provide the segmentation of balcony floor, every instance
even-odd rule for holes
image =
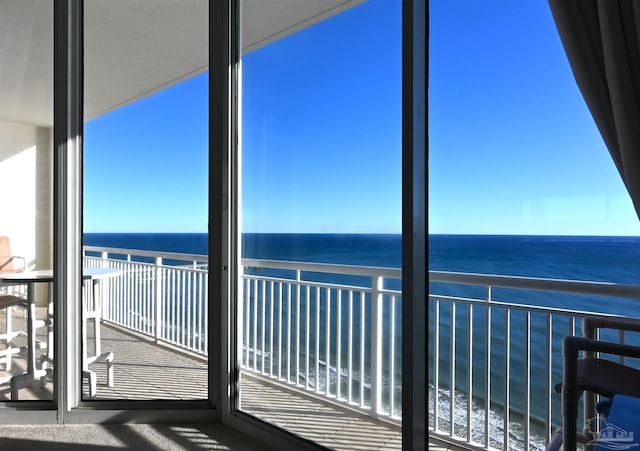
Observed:
[[[107,387],[106,366],[95,362],[88,367],[97,374],[97,400],[156,400],[160,399],[181,400],[206,399],[207,364],[205,359],[197,358],[156,344],[152,341],[104,325],[101,329],[102,337],[102,352],[109,351],[114,352],[114,387]],[[19,400],[52,400],[52,385],[50,381],[43,389],[38,383],[24,384],[19,393]],[[13,357],[11,375],[20,374],[26,370],[26,351]],[[26,330],[25,321],[20,310],[13,315],[13,330]],[[10,401],[9,382],[0,385],[0,401]],[[44,327],[37,330],[37,339],[46,343],[46,332]],[[20,336],[13,341],[16,346],[26,346],[26,337]],[[83,384],[83,399],[90,399],[86,379]],[[89,327],[88,347],[93,350],[93,342],[91,334],[92,327]],[[0,330],[4,331],[4,312],[0,316]],[[38,308],[38,318],[44,317],[45,310]],[[0,380],[9,373],[0,369]],[[43,354],[44,350],[38,350],[37,355]],[[0,344],[0,349],[4,349],[4,344]]]
[[[342,407],[330,402],[258,376],[246,373],[241,376],[241,409],[257,417],[336,450],[401,450],[401,425],[381,420],[377,421],[362,413]]]
[[[373,419],[362,413],[252,374],[242,374],[241,379],[241,404],[243,410],[265,420],[336,450],[401,450],[401,428],[399,424]],[[97,400],[206,399],[207,369],[206,360],[188,355],[110,326],[103,325],[101,329],[102,337],[102,350],[114,352],[114,387],[107,386],[105,365],[93,363],[89,368],[97,373]],[[38,382],[23,385],[20,391],[20,400],[52,400],[52,383],[48,383],[45,388],[41,388]],[[22,354],[13,357],[12,374],[24,372],[26,355]],[[14,318],[14,330],[24,330],[24,320],[21,313],[15,313]],[[0,385],[0,401],[9,401],[9,383]],[[38,338],[45,341],[44,328],[38,330]],[[0,320],[0,330],[4,330],[4,314]],[[21,337],[15,340],[18,345],[25,340]],[[84,397],[88,396],[87,387],[84,383]],[[92,349],[91,336],[88,349]],[[0,371],[0,377],[8,373]],[[39,316],[45,313],[39,309]]]

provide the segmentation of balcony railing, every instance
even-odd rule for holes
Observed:
[[[107,302],[103,303],[103,320],[154,338],[155,340],[167,343],[204,355],[208,353],[207,335],[208,331],[208,283],[207,256],[87,246],[84,249],[84,267],[107,267],[120,269],[123,275],[107,281]]]
[[[372,415],[400,421],[401,403],[401,269],[243,259],[238,308],[241,364],[243,369],[360,409]],[[103,304],[103,320],[205,356],[208,352],[207,333],[207,260],[205,256],[87,246],[84,250],[84,267],[112,267],[122,270],[122,276],[108,281],[107,289],[108,301]]]
[[[400,329],[401,271],[397,269],[309,263],[243,259],[241,312],[242,360],[243,368],[360,408],[371,414],[399,420],[401,409],[401,352]]]
[[[554,385],[562,381],[562,338],[567,335],[581,334],[581,319],[585,317],[609,317],[617,315],[565,308],[580,298],[592,299],[593,310],[614,305],[623,299],[640,299],[640,287],[617,284],[439,272],[431,271],[429,275],[429,432],[473,449],[544,449],[554,429],[561,424],[561,396],[553,391]],[[527,300],[533,293],[548,293],[548,306],[532,305]],[[633,337],[609,333],[607,341],[634,341]]]
[[[615,284],[437,272],[431,271],[429,277],[429,432],[473,449],[543,449],[555,427],[561,423],[560,396],[555,393],[552,386],[562,380],[561,342],[565,335],[581,334],[580,319],[589,316],[614,316],[589,309],[567,309],[577,297],[594,298],[594,305],[613,304],[616,299],[640,299],[640,287]],[[238,306],[241,368],[359,409],[372,415],[400,421],[401,399],[401,270],[395,269],[243,259]],[[109,302],[104,303],[104,320],[206,356],[207,352],[207,260],[204,256],[94,247],[85,247],[85,265],[121,268],[123,275],[108,282]],[[529,293],[547,293],[553,302],[532,302]],[[632,340],[618,335],[609,339]]]

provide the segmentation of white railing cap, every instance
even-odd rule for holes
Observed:
[[[335,264],[305,262],[277,260],[249,259],[241,259],[241,264],[245,267],[254,267],[274,269],[299,270],[308,272],[331,273],[366,276],[376,276],[401,279],[402,275],[402,270],[398,268],[392,268]]]
[[[147,257],[160,257],[168,259],[187,261],[195,261],[207,263],[208,261],[208,256],[204,255],[196,254],[178,253],[162,251],[156,251],[132,249],[95,246],[83,246],[84,251],[97,252],[107,252],[108,254],[125,255],[131,255]]]
[[[640,298],[640,285],[629,285],[606,282],[582,281],[511,276],[435,271],[429,271],[429,282],[436,282],[506,288],[523,289],[578,294],[597,295],[628,298]]]

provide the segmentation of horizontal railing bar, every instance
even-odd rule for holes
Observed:
[[[291,279],[275,277],[242,274],[241,277],[248,280],[254,280],[267,281],[277,283],[285,283],[293,285],[297,285],[322,288],[350,290],[366,293],[370,293],[374,290],[370,287],[368,287],[321,282]],[[376,290],[381,294],[390,295],[401,295],[401,290],[381,289]]]
[[[374,275],[389,278],[401,279],[402,275],[402,270],[398,268],[391,268],[334,264],[289,261],[273,260],[249,259],[242,259],[241,264],[245,267],[257,267],[275,269],[280,269],[297,270],[309,272],[334,273],[351,275],[370,276]]]
[[[95,252],[107,252],[108,254],[140,256],[147,257],[161,257],[172,260],[191,261],[196,261],[204,263],[208,263],[208,257],[205,255],[195,254],[179,253],[160,251],[155,251],[107,247],[91,246],[84,246],[84,251]],[[85,256],[88,257],[93,257],[100,258],[99,256]]]
[[[89,260],[102,261],[108,261],[121,264],[125,266],[128,266],[144,268],[154,268],[158,267],[164,269],[170,269],[184,271],[186,272],[200,274],[209,272],[207,271],[209,270],[200,268],[195,268],[191,266],[182,266],[164,265],[166,264],[159,265],[155,263],[151,262],[144,262],[121,260],[110,258],[106,260],[98,256],[86,255],[85,254],[84,258]],[[137,253],[132,255],[138,255]]]
[[[605,282],[580,281],[540,278],[465,273],[434,271],[429,271],[429,282],[435,282],[508,288],[578,294],[598,295],[627,298],[640,298],[640,285],[629,285]]]
[[[452,296],[438,295],[433,295],[429,294],[429,299],[434,301],[438,300],[456,302],[467,304],[486,306],[542,313],[550,313],[567,316],[594,316],[612,318],[618,318],[622,317],[621,315],[574,310],[540,306],[536,306],[528,304],[521,304],[498,301],[475,298],[468,298]]]
[[[402,275],[402,270],[398,268],[391,268],[334,264],[289,261],[275,260],[251,259],[241,259],[241,265],[245,267],[257,267],[275,269],[299,270],[308,272],[331,273],[366,276],[373,276],[373,275],[391,278],[401,279]],[[179,253],[160,251],[137,250],[121,248],[117,248],[94,246],[84,246],[84,251],[95,252],[106,252],[110,254],[125,255],[131,255],[147,257],[156,257],[160,256],[167,259],[191,261],[208,262],[208,257],[204,255]]]
[[[429,282],[436,282],[486,286],[579,294],[603,295],[615,297],[634,298],[640,298],[640,285],[630,285],[605,282],[582,281],[482,274],[435,271],[429,271]],[[378,275],[384,277],[401,279],[402,275],[402,269],[317,263],[254,259],[242,259],[241,264],[246,267],[259,267],[276,269],[297,270],[310,272],[331,273],[366,276]],[[208,262],[208,257],[202,255],[115,248],[92,246],[84,246],[85,251],[98,252],[106,252],[112,254],[144,256],[151,257],[161,256],[168,259],[191,261]]]

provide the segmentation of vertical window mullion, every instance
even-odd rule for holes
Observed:
[[[82,260],[81,255],[82,163],[83,109],[83,2],[79,0],[54,1],[54,223],[54,296],[56,304],[54,309],[56,372],[54,398],[57,402],[59,422],[64,423],[68,410],[77,407],[80,398],[81,375],[80,348],[81,280]]]
[[[426,307],[424,302],[426,290],[426,130],[427,113],[426,92],[426,72],[427,68],[426,47],[427,26],[426,15],[428,0],[403,0],[403,33],[402,44],[403,48],[402,147],[402,234],[403,238],[402,267],[403,271],[402,292],[403,301],[402,320],[403,339],[402,344],[402,388],[402,414],[403,422],[402,439],[403,449],[426,449],[426,390],[424,382],[426,378]]]

